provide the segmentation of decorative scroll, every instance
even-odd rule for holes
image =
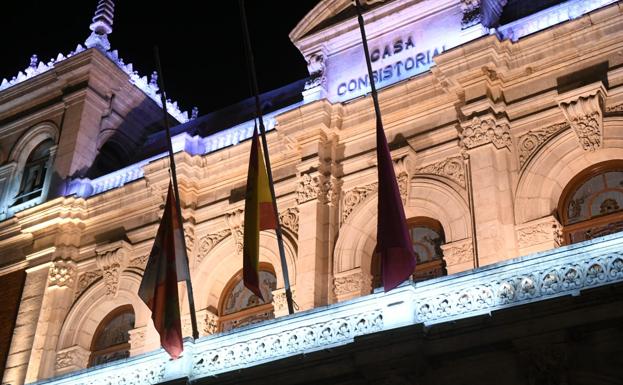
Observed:
[[[298,234],[299,226],[299,212],[298,208],[289,208],[280,214],[280,222],[283,227],[289,230],[294,234]]]
[[[95,282],[101,278],[102,278],[102,272],[99,270],[95,271],[91,271],[80,274],[78,278],[78,282],[77,287],[75,293],[75,298],[79,297],[83,293]]]
[[[231,229],[226,229],[218,232],[206,235],[200,239],[199,244],[199,251],[196,256],[197,263],[201,263],[204,257],[219,243],[224,239],[231,234]]]
[[[482,119],[476,116],[471,122],[464,124],[459,134],[461,146],[466,149],[470,149],[490,143],[499,149],[506,148],[510,150],[512,147],[512,142],[510,132],[510,127],[508,123],[503,121],[498,123],[496,120],[490,117]]]
[[[463,159],[460,157],[452,157],[436,163],[421,167],[415,170],[415,174],[429,174],[447,178],[452,180],[457,183],[462,187],[465,188],[466,184],[465,179],[465,171]]]
[[[244,341],[229,346],[217,347],[197,354],[193,357],[192,376],[212,375],[230,370],[241,365],[246,365],[278,359],[296,353],[328,346],[346,341],[351,341],[358,336],[383,330],[383,316],[381,310],[376,310],[348,317],[340,318],[301,327],[295,327],[289,330]]]
[[[565,122],[552,125],[542,129],[532,130],[519,137],[518,142],[518,148],[520,167],[521,169],[531,157],[540,148],[542,144],[546,142],[558,133],[565,130],[569,127],[569,123]]]
[[[378,188],[378,184],[379,183],[375,182],[368,185],[361,187],[355,187],[354,189],[350,190],[344,194],[342,209],[342,222],[346,221],[355,208],[357,206],[362,202],[370,195],[376,192]]]

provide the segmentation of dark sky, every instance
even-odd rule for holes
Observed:
[[[183,0],[160,2],[148,2],[132,0],[117,0],[113,32],[109,37],[112,46],[127,63],[131,62],[141,75],[149,75],[155,68],[152,48],[156,43],[159,47],[168,96],[179,103],[184,111],[198,105],[201,114],[223,107],[250,96],[243,53],[243,46],[238,1],[232,0],[202,2]],[[46,62],[60,52],[67,54],[86,39],[90,32],[88,28],[98,0],[60,2],[45,0],[7,1],[2,4],[3,21],[0,25],[0,78],[10,78],[28,66],[30,55],[36,54]],[[272,90],[307,76],[306,65],[301,55],[288,38],[288,34],[303,17],[317,4],[320,0],[247,0],[247,14],[261,92]],[[205,4],[200,9],[197,4]]]

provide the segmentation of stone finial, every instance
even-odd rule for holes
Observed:
[[[85,45],[89,48],[98,48],[106,51],[110,51],[110,44],[108,40],[108,34],[112,33],[112,29],[114,14],[114,0],[99,0],[97,8],[91,24],[90,29],[92,32],[85,42]]]
[[[198,118],[199,114],[199,110],[197,106],[193,107],[191,113],[191,118],[189,119],[193,120],[197,118]]]
[[[39,62],[38,57],[36,54],[33,54],[30,59],[30,65],[28,65],[32,68],[37,68]]]
[[[158,73],[155,71],[153,71],[150,77],[149,85],[154,88],[156,89],[160,88],[158,86]]]

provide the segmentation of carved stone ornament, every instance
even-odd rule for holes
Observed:
[[[558,103],[564,114],[577,136],[580,144],[585,151],[594,151],[602,147],[603,139],[603,117],[604,101],[606,94],[605,88],[601,82],[586,86],[562,95],[558,99]]]
[[[317,199],[321,193],[321,176],[319,175],[312,176],[309,174],[303,174],[300,178],[297,188],[297,203],[299,204],[307,202],[313,199]]]
[[[606,108],[606,112],[611,113],[619,112],[623,112],[623,104],[619,104],[617,105],[613,105],[609,106]]]
[[[329,206],[334,208],[337,204],[339,199],[341,184],[341,180],[332,176],[327,178],[327,179],[323,185],[323,202]]]
[[[562,244],[562,226],[556,219],[550,216],[543,219],[534,221],[518,226],[517,229],[518,244],[519,248],[528,248],[543,243],[552,243],[556,248]]]
[[[88,350],[78,345],[72,347],[58,351],[56,355],[55,369],[59,372],[63,373],[80,369],[87,368],[88,360],[90,353]]]
[[[230,229],[226,229],[215,233],[205,235],[200,239],[199,244],[199,250],[196,256],[197,263],[201,263],[204,257],[220,242],[232,233]]]
[[[467,28],[476,24],[480,23],[481,19],[481,0],[461,0],[460,5],[463,16],[462,17],[462,28]]]
[[[191,259],[195,249],[195,238],[194,227],[191,223],[187,222],[185,222],[183,226],[184,230],[184,235],[187,254],[189,258],[189,260]]]
[[[272,300],[275,313],[276,316],[287,315],[288,313],[288,309],[286,293],[284,288],[280,288],[282,289],[277,289],[272,291]],[[292,298],[293,296],[293,302],[296,295],[296,290],[291,286]]]
[[[344,195],[342,209],[342,222],[346,221],[355,208],[357,206],[362,202],[370,195],[376,192],[378,188],[378,183],[376,182],[360,187],[356,187],[348,191]]]
[[[134,350],[143,348],[145,346],[146,338],[147,326],[142,326],[128,331],[129,337],[129,341],[131,349]]]
[[[64,287],[71,287],[75,279],[76,273],[76,265],[72,260],[68,259],[56,259],[50,268],[49,273],[49,286]]]
[[[457,183],[462,187],[465,188],[466,184],[465,177],[465,169],[463,160],[461,156],[448,158],[442,161],[418,168],[415,171],[416,174],[425,175],[427,174],[434,175],[450,179]]]
[[[149,254],[144,254],[144,255],[131,259],[128,264],[128,268],[138,269],[139,270],[144,271],[145,268],[149,257]]]
[[[518,138],[518,148],[520,168],[524,166],[529,159],[537,152],[542,145],[557,134],[569,128],[569,123],[565,122],[552,125],[541,129],[531,130]]]
[[[78,278],[78,283],[76,288],[75,297],[77,298],[89,288],[93,283],[102,278],[102,273],[99,269],[95,271],[90,271],[80,274]]]
[[[527,378],[527,384],[531,385],[552,384],[568,384],[568,374],[569,365],[567,352],[570,348],[561,344],[550,345],[535,347],[520,353],[521,365],[528,370],[525,371]]]
[[[512,142],[510,132],[510,127],[508,123],[504,121],[498,122],[491,117],[486,117],[482,119],[479,117],[474,117],[471,122],[464,123],[459,134],[461,146],[466,149],[470,149],[490,143],[499,149],[506,148],[511,150],[512,146]]]
[[[233,237],[234,241],[236,245],[236,249],[239,254],[243,252],[244,225],[244,210],[238,209],[231,213],[227,214],[227,222],[230,228],[230,231]]]
[[[200,324],[199,328],[203,333],[203,335],[209,335],[214,334],[218,332],[218,325],[219,319],[218,315],[208,310],[205,310],[203,315],[202,313],[200,317],[199,316]]]
[[[290,231],[294,234],[298,234],[299,226],[299,212],[298,208],[289,208],[280,214],[280,222],[282,226]]]
[[[471,238],[463,240],[454,242],[441,245],[443,252],[443,259],[446,261],[446,265],[449,266],[459,265],[465,263],[472,263],[474,258],[473,253],[473,246]]]
[[[304,89],[307,90],[317,87],[322,87],[326,86],[327,79],[325,72],[326,68],[325,61],[325,55],[321,52],[317,52],[310,55],[307,59],[307,65],[310,76],[305,85]]]
[[[359,269],[353,269],[355,270],[337,274],[333,282],[333,290],[335,297],[339,300],[344,297],[349,297],[355,295],[359,295],[364,291],[368,291],[370,287],[370,281],[369,277],[365,277],[363,272]]]
[[[131,249],[131,245],[124,241],[120,241],[96,248],[96,262],[102,273],[102,274],[106,288],[106,296],[116,297],[118,292],[120,275],[123,270],[127,265],[127,260]]]

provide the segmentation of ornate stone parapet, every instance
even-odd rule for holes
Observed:
[[[333,293],[337,302],[341,302],[350,299],[355,298],[370,293],[372,289],[371,284],[371,277],[360,269],[362,268],[357,268],[351,270],[335,274],[333,282]]]
[[[440,246],[443,251],[443,257],[446,264],[446,269],[448,274],[452,274],[472,269],[474,266],[474,259],[472,239],[471,237],[466,239],[444,244]]]
[[[101,271],[106,287],[106,296],[116,297],[118,292],[120,275],[124,268],[127,266],[129,257],[132,249],[132,245],[125,241],[119,241],[96,248],[96,262]]]
[[[90,351],[78,345],[58,351],[56,354],[55,370],[57,375],[60,375],[82,369],[87,368],[90,355]]]
[[[607,95],[607,91],[602,82],[598,82],[559,95],[557,101],[560,108],[576,134],[580,144],[585,151],[595,151],[603,146],[603,114],[605,107],[605,98]]]
[[[490,115],[480,117],[474,117],[471,121],[463,122],[459,133],[460,143],[461,147],[468,150],[491,143],[498,149],[506,148],[512,150],[512,142],[509,121],[505,118],[495,118]]]
[[[552,216],[549,216],[516,226],[517,238],[519,253],[521,255],[552,249],[560,246],[562,242],[562,227],[558,220]]]

